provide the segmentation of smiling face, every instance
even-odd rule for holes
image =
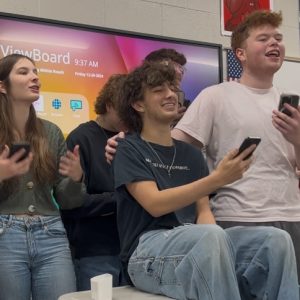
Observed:
[[[1,92],[7,94],[12,102],[13,103],[26,103],[31,104],[39,98],[40,82],[37,74],[37,70],[35,66],[32,61],[26,58],[19,58],[14,65],[9,75],[7,83],[1,82]]]
[[[176,91],[176,87],[171,86],[166,82],[162,84],[154,87],[145,87],[143,95],[143,100],[138,101],[133,104],[134,108],[140,113],[143,119],[143,122],[147,122],[149,120],[156,122],[167,123],[171,123],[177,117],[178,109],[178,97]]]
[[[274,27],[270,25],[264,25],[257,27],[250,30],[248,38],[244,42],[241,48],[236,49],[236,53],[245,71],[250,73],[265,74],[266,76],[271,75],[271,76],[281,67],[285,54],[285,48],[283,42],[283,37],[279,29]]]
[[[177,117],[178,104],[178,100],[176,84],[176,74],[173,66],[159,63],[150,63],[146,62],[139,67],[138,67],[128,74],[120,94],[120,100],[117,109],[121,118],[129,131],[137,132],[141,133],[146,121],[150,128],[153,124],[157,125],[172,121]]]

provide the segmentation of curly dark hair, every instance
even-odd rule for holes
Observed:
[[[153,88],[161,85],[167,83],[171,86],[176,86],[176,71],[172,65],[166,65],[159,63],[153,63],[145,62],[141,65],[128,74],[123,86],[122,90],[120,94],[120,100],[118,110],[119,115],[121,119],[127,127],[129,131],[134,132],[141,132],[143,125],[142,119],[140,115],[131,105],[138,101],[143,100],[144,94],[146,88]]]
[[[232,34],[231,41],[231,46],[233,51],[236,52],[236,49],[242,47],[242,45],[249,36],[250,31],[255,28],[259,27],[263,25],[270,25],[276,28],[282,24],[282,14],[280,11],[279,13],[266,10],[256,10],[245,17],[243,21],[236,27]]]
[[[111,105],[112,107],[116,109],[118,107],[119,103],[119,94],[122,88],[124,81],[127,76],[127,74],[113,74],[108,80],[100,91],[96,99],[94,106],[95,111],[97,115],[101,115],[106,114],[107,110],[107,105]]]
[[[153,51],[147,55],[144,59],[144,62],[160,62],[166,60],[175,62],[182,66],[184,66],[185,65],[187,61],[185,56],[181,53],[177,52],[175,49],[169,48],[161,48],[161,49]]]

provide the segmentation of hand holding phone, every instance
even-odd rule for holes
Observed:
[[[19,143],[13,143],[10,149],[9,157],[10,157],[22,149],[26,150],[25,151],[21,157],[19,158],[17,162],[18,162],[24,159],[29,155],[30,149],[30,144],[27,142],[21,142]]]
[[[254,144],[257,145],[261,142],[261,138],[259,137],[247,137],[242,143],[239,148],[239,150],[237,156],[243,152],[243,151],[249,147]],[[246,156],[243,160],[250,158],[253,153],[255,149],[250,153],[250,154]]]
[[[291,112],[286,108],[285,109],[284,103],[287,103],[295,108],[298,108],[299,102],[299,95],[295,94],[281,94],[280,96],[280,100],[278,109],[279,111],[284,113],[289,116],[291,116]]]

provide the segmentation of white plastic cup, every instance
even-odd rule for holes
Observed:
[[[92,278],[91,279],[91,292],[92,300],[112,300],[112,275],[107,273],[102,275],[96,276]]]

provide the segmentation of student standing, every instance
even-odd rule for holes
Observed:
[[[291,112],[291,117],[277,110],[280,96],[279,92],[273,85],[274,74],[280,69],[285,55],[283,36],[279,29],[283,18],[280,13],[265,11],[258,11],[249,15],[235,30],[232,35],[232,48],[243,67],[243,71],[240,82],[227,82],[207,88],[199,94],[172,133],[173,137],[201,147],[205,145],[208,163],[211,170],[215,168],[226,152],[233,147],[237,147],[247,136],[257,136],[261,138],[261,142],[254,154],[254,163],[250,170],[246,172],[243,179],[218,189],[215,197],[211,200],[212,210],[218,223],[224,228],[242,225],[263,225],[274,226],[285,230],[291,234],[294,245],[298,263],[298,274],[300,274],[300,194],[298,185],[300,162],[300,107],[294,108],[286,104],[286,109]]]
[[[91,289],[90,280],[92,277],[106,273],[113,274],[113,285],[116,286],[122,284],[121,270],[121,265],[119,257],[120,246],[116,220],[116,202],[114,198],[114,180],[111,166],[106,162],[104,151],[107,140],[121,130],[125,130],[115,108],[119,105],[119,93],[126,76],[125,74],[117,74],[111,76],[101,90],[95,102],[95,111],[97,115],[96,119],[80,125],[69,134],[67,138],[67,145],[72,150],[76,145],[80,145],[80,152],[81,164],[85,174],[86,192],[84,196],[84,206],[71,210],[62,210],[63,221],[67,231],[73,253],[77,283],[77,287],[79,291]]]
[[[0,59],[0,145],[5,147],[0,156],[0,270],[0,299],[11,300],[55,300],[63,294],[76,291],[75,276],[66,234],[54,198],[62,209],[73,208],[82,204],[81,191],[83,187],[81,182],[82,174],[79,159],[78,147],[72,152],[66,152],[64,138],[59,128],[50,122],[37,118],[33,104],[39,97],[40,83],[34,62],[28,57],[17,54],[12,54]],[[20,150],[9,159],[8,155],[12,142],[29,141],[31,152],[28,157],[18,163],[17,160],[24,154],[24,150]]]

